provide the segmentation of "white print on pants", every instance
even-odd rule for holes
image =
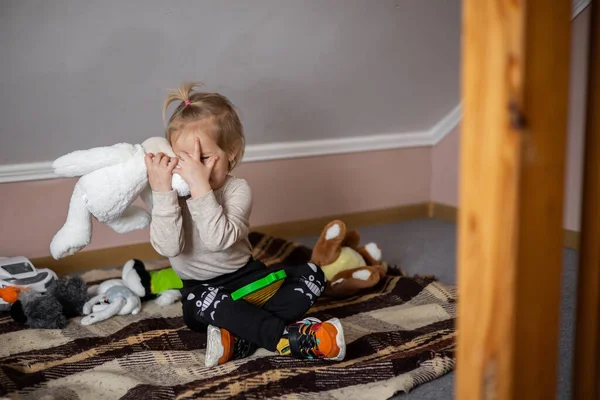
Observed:
[[[214,316],[219,303],[230,296],[226,294],[220,294],[219,291],[221,288],[208,287],[203,293],[201,299],[196,301],[197,313],[200,317],[204,317],[204,312],[212,305],[213,310],[210,313],[210,317],[213,321],[215,320]],[[191,301],[195,298],[195,294],[191,293],[187,296],[187,300]]]
[[[308,290],[305,293],[305,290],[301,288],[295,288],[294,290],[306,295],[310,300],[312,305],[314,301],[314,297],[319,297],[325,288],[321,286],[321,282],[316,281],[316,277],[312,274],[307,277],[303,275],[301,277],[303,282]],[[318,268],[315,264],[309,263],[307,264],[313,272],[316,273]]]

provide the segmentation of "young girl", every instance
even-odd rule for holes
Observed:
[[[153,195],[152,221],[150,227],[150,241],[158,253],[169,258],[173,268],[183,281],[182,296],[184,321],[189,328],[196,331],[207,331],[206,366],[212,366],[249,355],[258,347],[299,358],[321,358],[341,360],[345,357],[345,345],[342,326],[337,318],[322,322],[314,318],[301,319],[323,291],[326,280],[321,269],[313,264],[269,269],[261,262],[252,258],[252,249],[248,237],[250,216],[252,205],[252,193],[247,181],[229,175],[244,155],[245,140],[242,126],[234,107],[227,98],[219,94],[194,91],[197,84],[189,83],[170,93],[163,106],[163,119],[171,102],[179,102],[167,125],[166,136],[178,157],[171,158],[163,154],[148,154],[145,159]],[[275,294],[260,307],[240,299],[235,302],[231,297],[232,292],[279,269],[284,269],[287,277]],[[178,173],[190,187],[191,197],[179,198],[171,186],[172,173]]]

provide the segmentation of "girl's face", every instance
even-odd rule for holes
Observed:
[[[218,159],[213,167],[209,182],[212,189],[215,190],[219,188],[225,183],[229,170],[229,166],[230,156],[218,147],[212,136],[204,129],[196,127],[191,131],[184,131],[175,137],[172,144],[173,150],[177,155],[181,152],[186,152],[190,154],[194,153],[195,138],[199,138],[201,147],[201,160],[205,165],[211,156],[218,156]]]

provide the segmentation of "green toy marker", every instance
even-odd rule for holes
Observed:
[[[279,270],[268,275],[260,279],[250,283],[235,291],[231,295],[233,300],[236,301],[260,290],[280,280],[285,279],[287,275],[284,270]]]

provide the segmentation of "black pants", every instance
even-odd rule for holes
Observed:
[[[236,335],[270,351],[275,351],[286,326],[301,319],[324,290],[326,279],[321,269],[313,264],[304,264],[296,266],[276,267],[267,267],[260,261],[251,259],[248,264],[237,271],[205,281],[183,280],[182,296],[184,321],[189,328],[196,331],[205,331],[209,324],[226,329]],[[282,285],[274,295],[260,308],[242,299],[233,302],[230,294],[241,287],[280,269],[285,269],[287,277]]]

